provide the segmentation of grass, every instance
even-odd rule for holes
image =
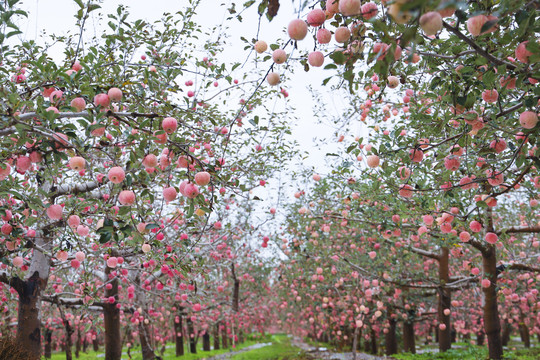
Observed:
[[[237,354],[232,357],[233,360],[255,360],[253,359],[262,360],[294,360],[311,359],[300,349],[291,345],[290,338],[285,335],[282,334],[278,335],[273,335],[270,340],[273,344],[261,348],[252,350]]]
[[[464,360],[477,360],[488,359],[488,352],[487,347],[483,346],[481,347],[472,345],[468,345],[467,347],[460,349],[452,349],[443,353],[428,352],[421,354],[416,354],[404,353],[393,355],[393,358],[401,360],[453,360],[457,359]],[[530,348],[532,349],[505,350],[503,358],[510,360],[536,360],[540,359],[540,348]]]
[[[164,353],[164,360],[172,359],[191,360],[195,360],[202,359],[221,354],[237,351],[252,345],[263,342],[269,342],[271,337],[268,336],[264,337],[260,337],[257,339],[249,339],[234,348],[230,347],[230,348],[208,351],[202,351],[202,339],[199,339],[197,346],[197,353],[193,354],[189,353],[189,344],[184,344],[185,355],[178,357],[175,356],[175,350],[174,343],[169,343]],[[96,351],[90,350],[86,353],[80,352],[79,360],[90,360],[101,359],[97,355],[104,354],[104,350],[102,346],[102,351]],[[142,356],[140,346],[138,346],[131,349],[131,360],[142,360]],[[51,360],[65,360],[65,352],[52,353]],[[127,348],[123,347],[123,352],[122,359],[130,359],[127,355]],[[159,348],[154,350],[158,356],[160,348]],[[75,358],[74,348],[72,352],[74,360]],[[211,338],[211,343],[213,346],[213,341]]]

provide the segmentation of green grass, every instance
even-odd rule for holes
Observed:
[[[306,356],[304,352],[298,348],[291,345],[290,338],[285,335],[281,334],[279,335],[274,335],[269,339],[273,344],[261,348],[252,350],[237,354],[232,357],[233,360],[255,360],[253,359],[262,360],[294,360],[311,359]]]
[[[180,357],[175,356],[174,342],[166,345],[171,347],[165,349],[164,360],[172,359],[193,360],[203,359],[208,357],[240,350],[246,347],[259,343],[269,342],[271,337],[267,336],[265,337],[258,337],[258,339],[249,339],[235,348],[229,347],[230,348],[208,351],[202,351],[202,339],[199,339],[197,346],[197,354],[193,354],[189,353],[189,344],[184,344],[185,355]],[[100,354],[104,354],[104,350],[102,346],[101,351],[95,352],[89,349],[88,353],[81,352],[78,360],[90,360],[101,359],[97,357]],[[132,360],[142,360],[142,356],[140,346],[131,349]],[[65,360],[65,352],[52,353],[51,360]],[[122,359],[130,359],[127,355],[127,348],[124,346]],[[160,348],[159,348],[154,350],[158,356]],[[72,351],[73,359],[75,358],[74,348]],[[211,345],[213,345],[213,341],[211,338]]]
[[[482,346],[482,347],[470,345],[462,349],[452,349],[444,353],[429,352],[421,354],[416,354],[404,353],[393,355],[393,358],[403,360],[453,360],[457,359],[464,360],[480,360],[488,358],[488,352],[487,347]],[[536,360],[540,359],[540,348],[530,348],[532,349],[505,350],[504,355],[504,359],[513,360]]]

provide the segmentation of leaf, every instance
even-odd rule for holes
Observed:
[[[280,5],[279,0],[269,0],[268,3],[268,7],[267,16],[270,21],[277,15]]]
[[[88,7],[88,12],[90,12],[101,8],[101,6],[96,4],[89,4]]]
[[[145,229],[147,230],[158,229],[161,227],[157,224],[153,223],[148,223],[150,224],[146,224]]]
[[[190,205],[188,212],[186,216],[188,218],[192,217],[194,212],[194,201],[192,201],[191,200]]]

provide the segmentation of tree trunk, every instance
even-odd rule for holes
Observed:
[[[484,327],[488,340],[488,344],[489,358],[493,360],[502,360],[503,352],[501,337],[501,327],[499,317],[497,301],[497,292],[496,287],[497,283],[496,256],[496,251],[494,245],[487,245],[487,251],[482,252],[483,262],[483,268],[485,276],[491,283],[489,287],[483,289],[485,297],[484,312]]]
[[[407,352],[414,354],[416,353],[415,344],[414,326],[414,322],[412,321],[404,321],[403,324],[403,333],[404,351]]]
[[[140,341],[143,360],[155,360],[155,354],[151,342],[151,334],[149,330],[149,326],[143,322],[139,322],[139,337]]]
[[[188,317],[187,320],[188,331],[190,348],[190,352],[194,354],[196,354],[197,351],[196,346],[196,341],[193,324],[190,317]]]
[[[87,349],[88,343],[87,338],[85,335],[82,340],[82,349],[84,353],[87,353]]]
[[[388,321],[389,321],[389,326],[388,331],[385,335],[385,352],[387,356],[392,355],[397,353],[398,348],[397,344],[396,331],[396,323],[397,323],[396,319],[390,317]]]
[[[373,354],[377,354],[378,353],[377,338],[375,330],[372,327],[370,335],[371,345],[371,349]]]
[[[355,327],[353,339],[352,350],[353,360],[356,360],[357,350],[358,345],[359,327]]]
[[[174,323],[175,335],[175,342],[176,348],[175,353],[177,357],[180,356],[184,355],[184,340],[182,310],[181,306],[180,308],[177,317],[178,317],[178,321],[177,323],[176,318]]]
[[[523,321],[524,320],[521,320],[518,326],[519,326],[519,330],[520,336],[521,339],[524,344],[525,348],[530,348],[530,335],[528,327],[527,327]]]
[[[120,360],[122,353],[121,331],[120,320],[120,312],[116,305],[116,301],[118,301],[118,278],[114,278],[110,283],[113,287],[110,289],[106,289],[105,294],[106,298],[113,297],[117,300],[112,304],[108,303],[104,304],[103,309],[104,317],[105,339],[105,360]],[[110,273],[110,268],[106,267],[105,272],[108,277]]]
[[[77,328],[77,336],[75,352],[75,357],[78,358],[79,358],[81,347],[81,337],[80,324]]]
[[[223,322],[222,335],[222,348],[225,349],[229,347],[228,343],[228,339],[227,328],[226,322]]]
[[[72,360],[72,335],[74,331],[70,324],[68,320],[64,318],[63,320],[65,331],[65,348],[66,360]]]
[[[203,335],[203,351],[211,351],[210,338],[210,334],[206,331]]]
[[[46,328],[45,331],[45,342],[44,357],[48,359],[50,359],[52,355],[52,330],[48,328]]]
[[[439,352],[445,352],[451,348],[451,336],[450,315],[445,315],[443,310],[451,308],[451,290],[443,287],[449,283],[449,249],[443,246],[439,260],[439,277],[440,287],[438,291],[438,317],[439,325],[444,323],[445,327],[444,330],[438,327],[438,334]]]
[[[477,344],[479,346],[483,346],[484,344],[485,338],[485,334],[483,330],[479,330],[476,335],[477,335],[476,345]]]
[[[99,341],[97,337],[97,334],[95,334],[96,338],[92,340],[93,349],[95,352],[99,351]]]
[[[232,309],[234,312],[238,312],[239,308],[239,290],[240,282],[235,273],[235,265],[233,262],[231,265],[231,269],[234,282],[233,296],[232,303]]]
[[[512,328],[510,324],[506,319],[504,322],[502,336],[502,340],[501,338],[502,344],[503,346],[507,346],[509,342]]]
[[[214,327],[214,334],[213,338],[214,346],[214,350],[216,350],[220,349],[219,331],[219,323],[216,323]]]

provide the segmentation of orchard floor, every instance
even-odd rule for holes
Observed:
[[[302,339],[281,334],[269,335],[263,338],[249,340],[233,349],[213,350],[209,352],[203,352],[199,342],[198,354],[189,354],[179,357],[175,357],[173,344],[167,346],[163,355],[163,360],[177,359],[182,360],[223,360],[227,359],[238,360],[353,360],[353,355],[349,352],[338,352],[330,348],[327,344],[307,342]],[[357,353],[356,360],[380,360],[384,359],[405,360],[433,360],[437,359],[446,360],[458,359],[463,360],[481,360],[487,358],[487,348],[457,342],[449,352],[439,354],[436,345],[417,347],[417,354],[404,353],[388,357]],[[516,339],[511,342],[509,349],[505,349],[505,360],[540,360],[540,344],[534,343],[532,349],[524,349],[521,343]],[[80,353],[79,360],[103,359],[105,355],[101,352]],[[121,360],[142,360],[139,349],[131,349],[131,359],[125,350]],[[62,360],[66,358],[64,353],[55,353],[51,360]]]

